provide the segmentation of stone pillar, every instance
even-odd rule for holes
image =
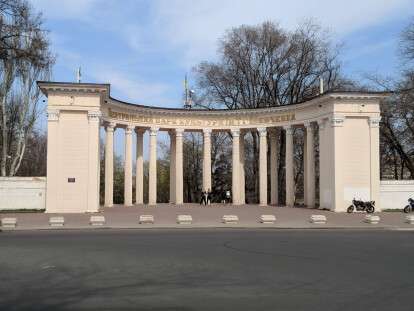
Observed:
[[[305,122],[306,133],[305,138],[305,145],[304,152],[305,150],[304,159],[305,163],[304,168],[305,168],[304,175],[304,183],[305,187],[304,191],[305,205],[313,208],[315,205],[315,166],[314,143],[314,130],[312,124],[309,122]]]
[[[144,182],[143,163],[143,136],[145,132],[145,129],[140,128],[135,130],[136,134],[136,204],[143,204],[143,192],[144,194],[143,186]]]
[[[239,189],[240,197],[240,201],[241,205],[246,203],[245,194],[245,167],[244,169],[245,161],[245,142],[244,140],[245,132],[240,132],[240,144],[239,148],[240,154],[240,178],[239,176],[240,182]]]
[[[88,197],[87,212],[97,212],[99,209],[99,197],[100,175],[100,159],[99,155],[100,143],[99,133],[100,129],[100,118],[102,114],[100,111],[88,111],[88,136],[89,141],[88,146],[88,160],[89,164],[88,185]]]
[[[157,199],[157,154],[156,156],[157,150],[157,136],[158,128],[151,127],[150,132],[150,139],[149,146],[150,150],[149,163],[149,187],[148,204],[151,205],[156,205]]]
[[[125,151],[124,174],[124,205],[127,206],[132,206],[132,133],[133,127],[129,125],[128,125],[126,129],[125,130]]]
[[[286,171],[286,206],[294,206],[294,176],[293,141],[293,128],[290,126],[285,126],[284,128],[286,132],[286,154],[285,159],[286,163],[285,167]]]
[[[376,211],[381,211],[380,200],[380,163],[379,130],[379,126],[381,117],[369,117],[370,135],[370,199],[375,201],[375,207]]]
[[[233,140],[232,161],[232,197],[233,205],[240,205],[240,195],[239,191],[240,183],[239,179],[240,177],[239,171],[240,167],[240,152],[239,148],[240,136],[240,130],[238,129],[232,129],[231,132]]]
[[[324,195],[326,184],[326,173],[325,175],[326,167],[326,162],[325,160],[326,156],[325,151],[326,153],[325,138],[325,133],[326,121],[327,120],[323,119],[322,120],[318,120],[318,125],[319,131],[318,129],[319,141],[319,208],[325,208],[325,200]]]
[[[113,207],[113,183],[114,165],[113,161],[114,161],[113,157],[114,153],[114,144],[113,140],[116,123],[110,123],[106,125],[106,133],[105,156],[105,198],[104,203],[105,207]]]
[[[206,191],[210,190],[211,192],[211,129],[204,129],[203,132],[203,190]]]
[[[59,133],[59,126],[60,110],[48,109],[47,114],[48,119],[47,130],[47,179],[46,188],[47,186],[46,194],[46,211],[49,212],[59,211],[58,196],[58,182],[60,175],[58,170],[59,162]]]
[[[276,129],[274,127],[270,132],[270,176],[271,198],[271,205],[278,205],[279,201],[278,200],[278,164],[277,166],[278,161],[278,157],[277,138],[278,138]]]
[[[182,129],[176,129],[176,152],[175,165],[176,169],[175,174],[176,181],[175,182],[175,202],[178,206],[179,205],[183,204],[183,134],[184,130]]]
[[[170,198],[169,200],[170,204],[175,203],[175,185],[176,185],[175,181],[176,161],[175,162],[176,154],[176,139],[175,132],[171,131],[169,132],[170,140]]]
[[[267,206],[267,129],[265,128],[258,128],[259,133],[260,137],[259,163],[260,193],[260,206]]]

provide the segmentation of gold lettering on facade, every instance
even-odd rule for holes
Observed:
[[[156,117],[118,112],[109,109],[109,117],[116,120],[140,123],[148,124],[169,125],[191,126],[198,127],[219,127],[242,126],[261,124],[267,124],[272,125],[278,123],[290,121],[295,121],[295,113],[273,115],[266,117],[258,117],[246,116],[246,118],[240,117],[233,119],[223,119],[222,117],[219,119],[200,119],[180,119],[174,118]]]

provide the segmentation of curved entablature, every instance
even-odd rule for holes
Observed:
[[[61,98],[65,95],[74,100],[68,104],[68,109],[75,104],[74,94],[78,97],[80,103],[82,97],[92,96],[96,93],[100,95],[99,109],[102,114],[102,122],[107,123],[115,123],[120,127],[132,126],[149,128],[154,127],[162,129],[181,128],[190,130],[200,130],[206,128],[227,130],[234,128],[253,128],[298,125],[302,125],[306,122],[315,122],[324,118],[332,119],[334,115],[345,116],[349,115],[366,116],[379,113],[378,102],[389,96],[389,93],[371,92],[328,92],[297,104],[274,107],[250,109],[238,109],[234,110],[222,109],[189,109],[156,107],[140,105],[124,102],[110,97],[110,84],[48,82],[38,82],[39,86],[46,96],[55,95]],[[64,109],[66,105],[56,105]]]

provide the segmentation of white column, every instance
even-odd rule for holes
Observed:
[[[232,193],[233,205],[240,205],[240,195],[239,190],[240,184],[239,180],[240,174],[239,175],[240,161],[240,152],[239,148],[240,134],[240,130],[238,129],[232,129],[231,132],[233,140],[232,161]]]
[[[323,119],[317,121],[318,125],[319,145],[319,208],[325,208],[325,202],[324,193],[326,182],[326,177],[325,170],[326,172],[325,149],[326,149],[325,144],[325,133],[326,121],[327,120]]]
[[[380,158],[379,135],[379,126],[381,117],[369,117],[370,135],[370,199],[375,201],[375,207],[376,211],[381,211],[380,200],[379,201],[380,189]]]
[[[124,205],[127,206],[132,206],[132,133],[133,127],[129,125],[128,125],[126,129],[125,130],[125,151],[124,174]]]
[[[240,177],[239,176],[240,182],[239,189],[240,195],[240,201],[241,205],[246,203],[245,194],[245,167],[244,169],[245,161],[245,142],[244,140],[245,132],[241,132],[240,135],[240,144],[239,148],[240,152],[240,171],[239,169]]]
[[[136,204],[143,204],[143,192],[144,194],[143,186],[144,182],[143,163],[143,136],[145,131],[146,130],[141,128],[135,130],[136,134]]]
[[[157,157],[156,153],[157,149],[157,136],[158,128],[152,127],[150,130],[150,140],[149,144],[150,146],[149,169],[149,189],[148,204],[151,205],[156,205],[157,199]]]
[[[203,132],[203,190],[206,191],[211,191],[211,129],[204,129]]]
[[[294,206],[294,172],[293,149],[293,128],[290,126],[285,126],[284,128],[286,132],[286,154],[285,159],[286,163],[285,167],[286,171],[286,206]]]
[[[105,155],[105,201],[104,205],[107,207],[113,207],[113,181],[114,167],[113,158],[114,150],[113,146],[114,142],[113,143],[114,132],[116,124],[114,123],[110,123],[106,125],[106,132]]]
[[[259,163],[260,193],[260,206],[267,206],[267,129],[265,128],[258,128],[258,129],[260,137],[259,160],[260,159]]]
[[[46,194],[47,192],[46,201],[46,211],[49,212],[58,211],[58,182],[60,174],[58,173],[59,153],[59,124],[60,110],[48,109],[47,114],[48,119],[47,132],[47,179],[46,188],[47,186]]]
[[[305,146],[306,146],[305,150],[304,159],[305,163],[304,168],[305,168],[304,173],[304,183],[305,187],[304,191],[305,199],[305,205],[313,208],[315,205],[315,165],[314,142],[314,130],[312,124],[309,122],[305,122],[306,133],[305,138]]]
[[[176,139],[175,132],[171,131],[169,132],[170,140],[170,197],[169,201],[171,204],[176,202],[175,201],[175,185],[176,185],[175,181],[176,161],[175,162],[176,154]]]
[[[183,134],[184,130],[182,129],[176,129],[176,155],[175,164],[176,168],[175,177],[176,177],[175,188],[176,192],[175,193],[175,202],[178,206],[179,205],[183,204]]]
[[[88,146],[89,169],[88,180],[88,199],[87,212],[97,212],[99,209],[99,198],[100,176],[100,158],[99,154],[100,140],[99,134],[100,128],[100,123],[101,111],[88,111],[88,136],[89,141]]]
[[[278,138],[276,129],[275,128],[270,131],[270,176],[271,198],[271,205],[278,205],[278,167],[277,165],[278,161],[278,157],[277,138]]]

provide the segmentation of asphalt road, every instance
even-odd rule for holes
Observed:
[[[291,230],[241,230],[237,229],[219,230],[188,230],[116,230],[8,232],[0,233],[0,310],[193,310],[357,310],[414,310],[414,232],[371,231]]]

